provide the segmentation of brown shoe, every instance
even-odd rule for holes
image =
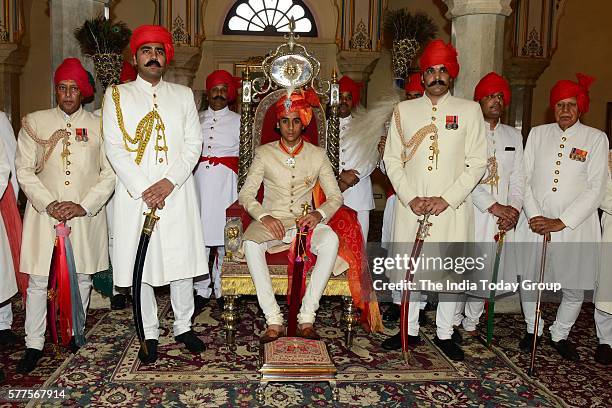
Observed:
[[[270,327],[269,326],[260,338],[260,342],[261,344],[265,344],[276,340],[281,337],[285,336],[285,331],[283,326],[280,330]]]
[[[313,326],[307,326],[302,328],[298,327],[296,335],[303,338],[314,340],[320,340],[320,336],[317,333]]]

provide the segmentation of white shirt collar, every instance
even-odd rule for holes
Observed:
[[[564,133],[573,133],[577,131],[581,125],[581,123],[579,119],[575,123],[564,131],[560,128],[558,124],[556,124],[556,130],[557,128],[559,132]]]
[[[155,85],[153,85],[147,81],[142,78],[141,78],[139,74],[134,82],[143,89],[147,91],[148,92],[153,93],[157,91],[162,85],[164,83],[163,78],[160,78],[160,81]]]
[[[218,110],[214,110],[209,106],[207,109],[207,115],[213,116],[214,117],[218,117],[226,115],[229,111],[229,107],[227,105],[225,108]]]
[[[450,91],[447,91],[444,95],[440,97],[440,98],[435,106],[439,106],[443,104],[448,98],[451,94]],[[428,104],[431,106],[434,106],[430,98],[425,94],[424,93],[423,97],[417,99],[422,99]]]
[[[64,121],[68,122],[72,120],[78,116],[81,112],[83,109],[82,105],[80,106],[78,110],[73,113],[74,114],[69,115],[60,108],[58,104],[57,109],[57,110],[64,120]]]
[[[352,119],[352,114],[351,114],[344,118],[341,117],[339,118],[340,122],[341,125],[345,125],[349,123]]]

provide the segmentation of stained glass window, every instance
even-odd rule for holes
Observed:
[[[224,23],[223,34],[238,35],[250,35],[281,36],[289,31],[289,19],[293,17],[296,24],[295,32],[302,36],[317,37],[317,28],[313,16],[302,0],[238,0],[229,11]]]

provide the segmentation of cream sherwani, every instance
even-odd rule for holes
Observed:
[[[367,242],[369,227],[369,213],[375,206],[370,176],[376,166],[377,151],[372,151],[369,158],[362,157],[365,152],[361,145],[364,142],[351,137],[351,128],[352,114],[345,118],[340,118],[340,151],[339,153],[340,171],[347,170],[358,170],[359,183],[347,189],[343,192],[344,204],[357,212],[359,222],[361,226],[364,242]]]
[[[498,178],[497,187],[482,183],[476,186],[471,195],[474,205],[475,227],[475,240],[482,253],[488,255],[484,270],[478,272],[478,278],[492,280],[496,246],[495,236],[499,230],[497,224],[498,218],[487,211],[495,203],[511,206],[520,212],[522,208],[524,190],[522,134],[516,128],[499,123],[491,131],[489,123],[485,122],[487,145],[487,154],[489,158],[495,157]],[[458,302],[457,314],[455,320],[455,325],[463,324],[464,328],[469,331],[474,331],[484,308],[484,300],[471,298],[465,305],[465,319],[461,314],[463,310],[463,302]],[[506,232],[505,243],[501,258],[497,281],[516,282],[516,270],[513,266],[514,253],[512,243],[514,239],[514,230]],[[483,180],[491,175],[492,168],[490,164]],[[479,296],[488,296],[488,292],[481,291],[475,294]]]
[[[520,241],[528,243],[541,242],[542,237],[529,230],[527,220],[539,215],[550,218],[559,218],[567,227],[561,231],[552,233],[547,253],[546,269],[544,277],[545,282],[560,282],[563,288],[563,299],[558,309],[556,320],[550,329],[553,341],[558,341],[567,337],[580,311],[585,289],[594,289],[598,265],[598,251],[601,233],[597,210],[604,196],[608,175],[607,161],[608,141],[605,133],[577,122],[564,131],[555,123],[535,127],[531,130],[525,149],[524,169],[526,178],[523,219],[519,228]],[[539,245],[524,245],[520,259],[524,261],[522,279],[538,280],[540,260]],[[535,320],[535,294],[523,293],[523,305],[528,331],[532,333]]]
[[[122,131],[119,125],[115,102],[112,96],[112,87],[106,91],[103,114],[103,126],[108,158],[118,176],[114,199],[113,223],[114,241],[112,256],[114,285],[122,287],[132,286],[132,277],[137,248],[147,206],[142,197],[143,192],[155,183],[165,178],[175,185],[174,189],[165,200],[165,207],[156,213],[160,218],[151,237],[144,266],[142,291],[143,319],[146,339],[156,339],[158,335],[158,325],[153,287],[170,284],[173,309],[175,314],[174,335],[179,335],[190,330],[190,320],[193,313],[193,285],[192,278],[209,272],[203,249],[204,244],[195,184],[192,172],[199,159],[202,147],[202,134],[192,92],[189,88],[161,80],[154,87],[139,76],[135,81],[116,86],[120,95],[120,107],[124,121],[124,130],[133,138],[138,124],[149,113],[156,109],[164,123],[167,153],[156,151],[156,143],[163,149],[163,136],[157,134],[154,126],[151,138],[143,154],[141,164],[136,164],[136,154],[125,149]]]
[[[601,344],[607,344],[612,346],[612,254],[610,250],[612,246],[612,179],[607,180],[607,188],[605,197],[600,207],[604,212],[601,221],[603,231],[601,261],[598,277],[596,284],[595,299],[595,319],[598,337]],[[612,151],[609,152],[609,169],[612,174]]]
[[[58,108],[35,112],[27,115],[25,120],[36,138],[47,140],[59,129],[68,130],[69,136],[65,152],[62,141],[58,142],[40,171],[36,167],[43,162],[43,148],[23,127],[19,133],[16,160],[17,178],[28,200],[24,216],[20,271],[30,275],[26,306],[26,345],[30,348],[42,349],[44,341],[47,283],[55,237],[54,226],[59,222],[46,214],[46,207],[53,201],[72,201],[82,206],[88,212],[86,216],[74,218],[66,223],[71,229],[70,239],[72,244],[83,306],[86,312],[91,284],[91,274],[108,269],[108,249],[105,205],[113,190],[115,175],[106,159],[101,135],[99,118],[81,108],[70,116]],[[84,131],[88,140],[76,138]],[[62,158],[62,152],[69,153]]]
[[[228,207],[237,200],[237,174],[225,165],[204,160],[208,157],[237,157],[239,153],[240,123],[240,115],[226,108],[216,111],[209,107],[206,111],[200,113],[200,120],[203,137],[202,151],[201,155],[203,160],[196,168],[194,175],[199,194],[200,214],[204,238],[206,260],[210,252],[210,247],[217,247],[217,256],[213,266],[212,276],[214,281],[214,289],[216,297],[221,296],[220,274],[224,253],[224,242],[225,212]],[[198,294],[207,298],[211,296],[210,283],[210,277],[200,278],[193,284]]]
[[[272,142],[257,148],[244,185],[239,194],[239,201],[254,219],[244,233],[244,251],[250,271],[256,287],[258,300],[269,324],[283,324],[283,317],[275,299],[265,258],[265,251],[269,247],[279,243],[259,220],[266,215],[279,219],[285,227],[286,232],[283,242],[290,242],[295,235],[295,219],[301,215],[303,204],[308,203],[312,208],[312,190],[318,180],[326,196],[326,201],[318,209],[324,218],[313,230],[311,250],[317,257],[298,317],[299,323],[312,323],[321,297],[334,266],[338,247],[338,238],[333,230],[325,224],[341,206],[343,201],[330,163],[327,158],[325,150],[306,142],[302,150],[295,158],[295,166],[291,167],[286,164],[289,155],[281,150],[278,142]],[[263,203],[259,203],[255,197],[262,182],[264,187]]]
[[[384,161],[388,176],[396,192],[398,200],[395,207],[395,217],[392,233],[393,242],[390,249],[390,254],[410,255],[410,247],[415,239],[419,217],[410,210],[409,202],[416,197],[441,196],[450,206],[437,217],[431,217],[432,226],[426,242],[472,242],[474,238],[474,211],[470,194],[485,172],[487,156],[484,120],[478,103],[454,97],[447,93],[434,106],[427,95],[417,99],[399,102],[392,118],[384,153]],[[437,335],[442,340],[449,339],[452,334],[452,323],[455,311],[456,295],[450,295],[439,303],[436,321],[438,326]],[[402,139],[406,142],[421,129],[432,124],[437,128],[439,152],[437,163],[433,151],[434,135],[427,136],[420,145],[411,159],[404,164],[401,156],[405,150]],[[418,302],[421,294],[414,290],[411,294],[411,303],[409,321],[409,335],[418,335]],[[428,270],[424,278],[435,280],[453,278],[454,273],[441,274]],[[395,282],[405,278],[405,270],[396,270]]]

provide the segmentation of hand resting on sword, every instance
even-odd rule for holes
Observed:
[[[437,216],[439,215],[447,209],[449,205],[442,197],[415,197],[409,204],[413,212],[418,216],[427,214],[431,214]]]

